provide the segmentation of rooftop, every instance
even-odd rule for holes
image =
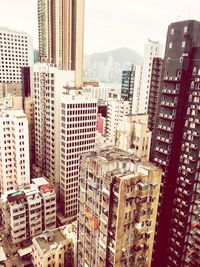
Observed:
[[[44,254],[50,250],[62,248],[65,243],[66,243],[66,239],[62,232],[59,228],[58,228],[51,231],[47,231],[42,234],[38,236],[33,238],[33,244],[37,246],[42,252]]]
[[[127,175],[131,173],[137,175],[148,175],[148,172],[151,171],[156,170],[160,170],[158,167],[149,162],[142,162],[132,154],[128,152],[122,150],[113,146],[108,146],[106,147],[101,149],[87,154],[85,156],[89,162],[89,168],[97,171],[99,175],[103,176],[114,175],[123,176],[127,174]]]
[[[2,196],[1,195],[3,201],[7,201],[10,203],[17,203],[23,201],[24,201],[28,198],[27,197],[34,195],[36,196],[40,193],[39,192],[43,193],[50,192],[54,191],[54,186],[48,182],[45,178],[41,177],[40,178],[36,178],[31,181],[34,183],[26,185],[25,185],[15,190],[6,191]]]

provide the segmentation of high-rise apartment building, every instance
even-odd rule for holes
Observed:
[[[24,110],[4,109],[0,115],[0,177],[0,193],[17,188],[17,186],[29,184],[30,183],[29,146],[28,121],[23,111]]]
[[[106,134],[108,141],[111,145],[114,145],[116,140],[116,135],[117,125],[124,115],[126,115],[130,114],[130,102],[128,101],[121,100],[117,99],[109,98],[107,102],[107,115],[106,130]]]
[[[97,101],[91,97],[87,97],[82,91],[75,88],[68,88],[65,93],[62,94],[61,101],[61,126],[60,131],[61,135],[60,140],[60,148],[61,153],[60,160],[60,205],[62,213],[66,217],[68,222],[73,220],[77,218],[77,204],[79,181],[79,170],[80,156],[84,153],[86,153],[94,149],[96,139],[97,117]]]
[[[144,114],[140,115],[127,115],[123,116],[121,120],[118,123],[116,134],[116,141],[115,145],[119,148],[126,151],[130,151],[136,157],[142,161],[149,161],[150,148],[151,140],[151,133],[148,128],[148,115]]]
[[[34,94],[33,89],[34,91],[33,82],[34,78],[32,72],[32,67],[23,67],[22,70],[22,104],[24,112],[26,115],[28,120],[29,134],[29,141],[30,161],[30,167],[31,179],[32,177],[32,169],[35,163],[35,134],[34,127],[35,129],[34,120]]]
[[[161,46],[159,42],[151,41],[149,38],[148,43],[145,44],[143,60],[141,73],[141,77],[139,93],[138,98],[138,108],[136,113],[139,114],[147,114],[148,110],[148,103],[149,99],[150,87],[151,78],[152,70],[153,58],[156,57],[160,57],[161,55]]]
[[[141,66],[139,65],[131,65],[130,69],[128,70],[124,70],[122,73],[121,93],[121,99],[126,100],[124,101],[129,101],[130,105],[130,113],[135,114],[137,114],[138,108],[138,98],[140,87],[141,70]]]
[[[162,70],[163,66],[163,60],[164,59],[156,57],[158,58],[153,58],[152,69],[150,84],[149,102],[148,105],[148,126],[149,130],[153,132],[155,125],[157,112],[158,104],[159,104],[158,100],[161,87]]]
[[[159,209],[159,213],[156,231],[154,260],[152,266],[166,266],[170,267],[181,266],[199,266],[200,262],[199,251],[199,230],[200,226],[199,217],[199,208],[200,210],[199,197],[200,193],[199,184],[200,179],[199,172],[200,161],[199,161],[200,129],[200,95],[199,91],[200,85],[200,22],[190,20],[170,24],[168,28],[166,48],[164,62],[164,74],[159,101],[153,145],[152,160],[161,167],[164,173],[163,177]]]
[[[161,170],[150,163],[141,163],[134,158],[134,156],[122,150],[112,147],[107,147],[98,151],[83,156],[81,163],[79,205],[78,228],[78,266],[111,266],[119,267],[124,266],[151,266],[151,261],[155,228],[157,210],[161,175]]]
[[[0,28],[0,48],[1,46],[0,53],[0,83],[8,84],[13,83],[21,83],[21,68],[25,66],[30,66],[33,62],[33,49],[32,40],[30,36],[26,33],[18,32],[5,28]]]
[[[34,84],[33,82],[34,101],[35,141],[35,166],[33,172],[35,172],[35,177],[43,175],[52,181],[56,186],[57,190],[59,185],[60,179],[60,115],[60,98],[65,86],[74,86],[74,72],[61,70],[51,64],[42,63],[38,63],[33,66]]]
[[[82,86],[83,66],[83,49],[84,27],[84,0],[38,0],[38,17],[39,39],[39,50],[40,60],[43,60],[49,63],[53,63],[57,65],[60,69],[71,70],[75,70],[76,74],[76,86]]]
[[[10,236],[10,241],[15,244],[18,244],[24,240],[32,237],[41,233],[47,229],[54,229],[56,226],[56,196],[53,185],[47,182],[47,180],[41,177],[39,178],[33,179],[33,183],[25,186],[22,186],[21,189],[13,190],[8,191],[3,194],[1,198],[2,204],[2,208],[3,226],[5,230],[6,235]]]

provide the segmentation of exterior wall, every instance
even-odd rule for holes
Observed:
[[[61,150],[61,159],[60,164],[61,170],[60,177],[60,195],[61,209],[63,214],[69,221],[74,220],[77,216],[77,197],[78,193],[79,173],[79,160],[81,155],[90,151],[94,148],[96,140],[97,109],[97,103],[94,99],[85,97],[81,91],[77,91],[72,89],[67,93],[62,95],[61,104],[61,144],[60,142]]]
[[[32,262],[34,266],[35,267],[44,267],[48,266],[63,267],[68,266],[72,267],[77,265],[74,264],[76,263],[75,256],[75,245],[74,241],[75,241],[72,237],[72,232],[68,232],[65,236],[63,230],[59,228],[48,231],[45,232],[39,236],[33,238],[32,253],[33,259],[32,257]],[[45,238],[46,232],[48,236],[48,233],[52,234],[51,240],[46,240]]]
[[[131,65],[130,70],[122,72],[122,80],[121,95],[121,99],[126,100],[124,101],[129,101],[130,105],[130,113],[135,114],[139,113],[138,112],[138,99],[140,86],[141,72],[141,66],[137,65]]]
[[[61,70],[49,64],[39,64],[34,65],[33,69],[34,79],[34,106],[35,128],[35,165],[40,168],[42,174],[49,179],[58,187],[60,179],[60,101],[61,95],[66,85],[74,86],[74,72]]]
[[[126,151],[130,151],[137,157],[143,161],[148,161],[149,159],[150,150],[151,138],[151,132],[149,131],[147,126],[148,122],[148,115],[133,115],[131,116],[123,116],[122,120],[120,121],[119,122],[117,129],[116,137],[116,141],[115,145],[119,148]]]
[[[45,185],[39,187],[32,183],[31,185],[24,187],[20,190],[13,190],[5,192],[2,196],[2,210],[3,224],[6,234],[9,235],[12,243],[17,244],[36,235],[40,234],[46,229],[52,229],[56,227],[56,195],[54,190],[52,186],[47,185],[48,188],[44,190]]]
[[[86,93],[90,95],[91,97],[100,101],[107,101],[107,100],[109,96],[110,91],[112,91],[112,89],[108,87],[94,86],[95,87],[87,86],[82,89],[86,92],[84,93]]]
[[[6,28],[0,28],[0,45],[2,46],[0,56],[1,60],[0,61],[0,83],[21,83],[21,67],[25,66],[29,66],[32,65],[33,61],[33,52],[32,41],[31,37],[27,34],[14,31],[11,30]]]
[[[105,134],[106,118],[103,117],[101,113],[99,115],[98,113],[97,124],[97,131],[102,134]]]
[[[81,86],[83,77],[83,50],[84,28],[84,1],[80,0],[72,1],[73,0],[56,1],[38,0],[38,18],[39,40],[39,50],[40,58],[44,60],[44,62],[53,63],[60,67],[59,68],[67,70],[76,70],[76,75],[75,79],[76,81],[76,86]]]
[[[148,126],[151,132],[152,131],[153,131],[155,126],[157,110],[159,102],[158,102],[160,90],[161,90],[161,80],[162,76],[163,60],[160,58],[153,58],[152,69],[151,79],[150,88],[149,100],[148,107]]]
[[[2,193],[8,190],[11,190],[17,188],[17,186],[25,185],[30,183],[30,176],[29,153],[29,149],[28,126],[28,122],[26,116],[22,110],[3,110],[2,114],[0,118],[0,128],[2,129],[0,132],[0,166],[1,164],[0,173],[0,192]]]
[[[115,144],[116,134],[117,126],[120,120],[122,119],[123,115],[127,115],[130,114],[130,108],[129,101],[126,101],[114,99],[108,99],[107,106],[107,113],[106,132],[107,137],[110,144],[113,145]]]
[[[155,228],[157,210],[161,175],[161,171],[148,163],[142,165],[134,163],[134,157],[128,153],[116,148],[108,147],[82,157],[81,167],[80,182],[78,230],[78,266],[118,266],[151,266],[151,261]]]
[[[160,46],[159,42],[156,42],[149,40],[149,42],[145,44],[143,61],[142,65],[141,78],[141,83],[140,87],[139,96],[138,113],[141,114],[147,114],[148,109],[148,105],[150,89],[150,84],[152,69],[153,58],[155,57],[159,57],[161,54],[161,44]]]
[[[200,22],[191,20],[187,21],[182,21],[170,24],[168,28],[167,39],[164,63],[165,68],[162,84],[162,89],[159,99],[159,104],[156,121],[155,132],[153,142],[153,149],[152,158],[155,163],[163,169],[163,185],[161,189],[158,222],[156,232],[155,246],[154,248],[155,252],[153,266],[183,266],[190,265],[190,262],[194,261],[194,266],[199,264],[195,262],[197,257],[191,255],[192,260],[186,258],[186,248],[195,247],[195,234],[194,230],[194,241],[191,241],[191,237],[188,232],[193,222],[193,213],[192,209],[195,209],[194,198],[196,188],[195,184],[198,178],[197,169],[198,164],[195,155],[195,149],[198,148],[198,137],[196,139],[195,132],[198,136],[198,115],[199,101],[198,90],[195,89],[195,78],[199,78],[197,71],[198,67],[200,40],[199,36],[200,28]],[[193,74],[193,67],[196,67],[196,73]],[[194,88],[192,88],[192,83],[194,81]],[[185,263],[185,258],[189,263]]]

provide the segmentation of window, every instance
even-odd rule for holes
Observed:
[[[187,33],[188,27],[186,25],[184,28],[184,33]]]
[[[183,41],[182,44],[182,48],[184,48],[186,43],[186,41]]]
[[[173,43],[171,41],[169,44],[169,48],[171,49],[173,45]]]
[[[183,61],[183,57],[180,57],[179,62],[182,63]]]
[[[171,35],[174,35],[174,28],[172,28],[171,31]]]
[[[196,75],[197,69],[195,66],[193,69],[192,75]]]

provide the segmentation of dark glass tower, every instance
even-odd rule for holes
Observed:
[[[134,65],[131,65],[130,70],[124,70],[122,73],[122,77],[121,94],[121,98],[126,101],[129,101],[130,105],[130,111],[132,111],[133,98],[134,84],[135,72]]]
[[[200,192],[199,184],[200,180],[199,170],[200,166],[200,155],[199,151],[200,145],[200,43],[200,22],[191,20],[171,24],[168,29],[165,55],[164,62],[164,73],[161,88],[153,142],[152,160],[163,169],[163,173],[162,188],[160,197],[159,214],[157,224],[157,233],[155,239],[153,266],[171,267],[200,266],[199,258],[200,252],[199,228]]]

